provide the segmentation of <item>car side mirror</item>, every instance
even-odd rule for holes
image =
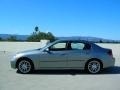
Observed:
[[[48,48],[44,50],[44,52],[51,53],[49,49]]]

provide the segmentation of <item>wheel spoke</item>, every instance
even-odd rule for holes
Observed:
[[[19,67],[18,67],[21,72],[24,73],[28,73],[31,69],[31,65],[29,61],[23,60],[19,63]]]
[[[91,61],[90,63],[89,61],[88,68],[89,72],[94,73],[95,73],[99,72],[101,67],[100,68],[100,63],[97,61]]]

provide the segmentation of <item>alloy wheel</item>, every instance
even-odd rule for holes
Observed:
[[[26,60],[21,60],[18,65],[18,69],[20,72],[25,74],[30,72],[32,67],[30,62]]]
[[[93,73],[94,74],[99,73],[101,69],[101,65],[99,61],[93,60],[94,61],[90,61],[88,64],[87,68],[89,72],[89,73]]]

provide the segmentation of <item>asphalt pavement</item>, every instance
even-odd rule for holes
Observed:
[[[35,71],[34,73],[30,74],[21,74],[17,73],[17,71],[13,69],[11,69],[10,64],[10,60],[14,54],[14,52],[5,52],[1,51],[0,54],[0,90],[120,90],[120,59],[118,56],[117,58],[115,67],[107,69],[106,69],[100,74],[90,75],[92,74],[87,74],[86,72],[77,70],[76,71],[74,70],[43,70]]]

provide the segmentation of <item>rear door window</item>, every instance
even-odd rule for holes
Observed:
[[[90,44],[86,43],[78,42],[71,42],[71,49],[74,50],[89,50],[91,48]]]
[[[71,49],[75,49],[73,50],[79,49],[77,50],[82,49],[83,49],[85,45],[83,43],[73,42],[71,44]]]

